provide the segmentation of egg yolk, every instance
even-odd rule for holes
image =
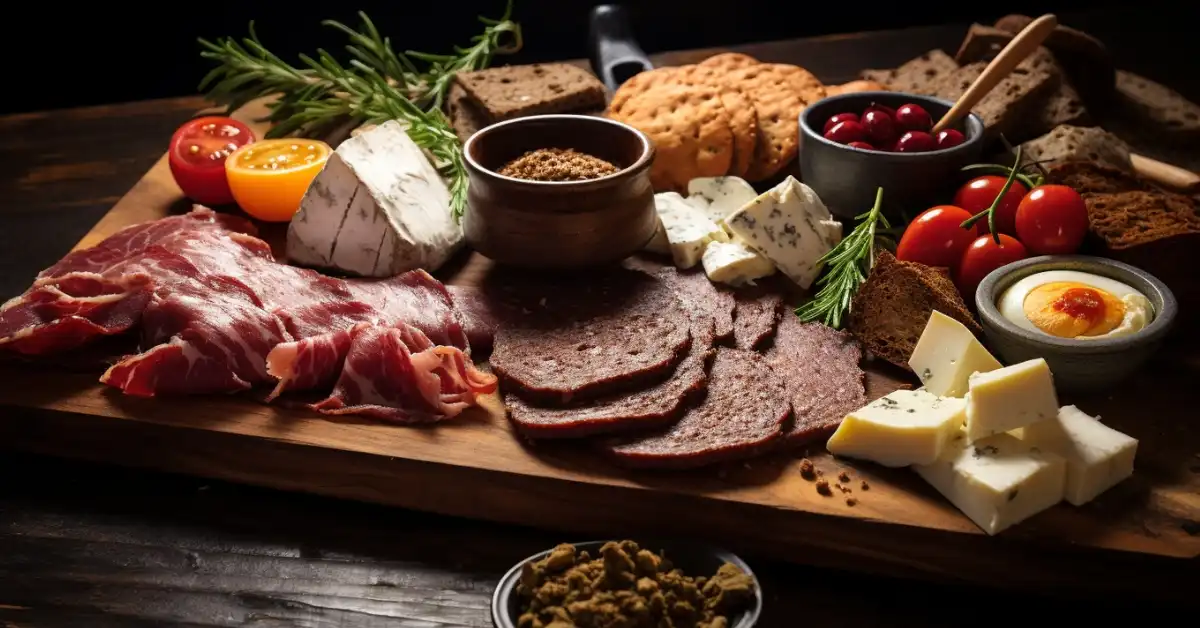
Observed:
[[[1033,288],[1023,301],[1023,312],[1035,327],[1050,335],[1063,338],[1097,336],[1105,334],[1117,328],[1124,318],[1125,304],[1114,295],[1106,291],[1075,282],[1052,282]]]

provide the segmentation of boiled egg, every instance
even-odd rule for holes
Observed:
[[[1055,337],[1081,340],[1107,338],[1131,334],[1142,329],[1154,319],[1153,307],[1143,293],[1124,283],[1096,274],[1077,271],[1056,270],[1037,273],[1016,282],[998,298],[997,307],[1001,315],[1021,328]]]

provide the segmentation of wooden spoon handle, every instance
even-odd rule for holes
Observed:
[[[951,109],[933,126],[933,135],[948,128],[970,112],[997,84],[1011,73],[1019,63],[1040,46],[1058,24],[1057,19],[1053,14],[1046,14],[1033,21],[1010,41],[990,63],[976,80],[957,101]]]
[[[1174,165],[1159,161],[1137,154],[1130,154],[1130,160],[1132,167],[1136,173],[1161,185],[1186,192],[1194,192],[1200,189],[1200,176],[1196,173]]]

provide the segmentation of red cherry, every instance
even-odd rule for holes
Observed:
[[[896,112],[894,108],[881,104],[872,102],[864,111],[864,115],[868,112],[874,110],[881,111],[894,119]]]
[[[823,135],[828,140],[844,144],[856,141],[862,141],[865,137],[865,131],[863,127],[859,122],[851,121],[842,121],[833,126],[833,127]]]
[[[936,145],[938,149],[945,149],[960,145],[965,141],[964,135],[956,129],[946,129],[938,133],[936,139]]]
[[[856,148],[867,150],[880,150],[871,144],[864,141],[854,141],[846,144],[851,147]]]
[[[826,122],[823,129],[823,133],[828,133],[832,127],[841,122],[848,121],[859,122],[859,116],[852,112],[846,112],[833,115]]]
[[[893,119],[884,111],[876,109],[865,111],[861,123],[864,128],[867,137],[873,144],[881,146],[888,146],[896,140],[897,134]]]
[[[903,134],[896,143],[894,150],[897,152],[924,152],[936,149],[936,143],[933,137],[928,133],[921,131],[910,131]]]
[[[931,130],[933,124],[930,114],[924,109],[918,105],[912,103],[903,105],[897,109],[894,118],[897,127],[902,131],[922,131],[927,132]]]

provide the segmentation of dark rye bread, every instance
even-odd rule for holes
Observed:
[[[795,314],[787,313],[779,323],[772,346],[765,353],[768,364],[783,378],[792,407],[793,419],[786,427],[784,438],[787,445],[800,446],[831,435],[848,413],[865,405],[864,371],[860,368],[861,349],[851,334],[833,329],[823,324],[802,322]]]
[[[1017,143],[1036,137],[1039,133],[1032,123],[1038,119],[1036,112],[1054,91],[1058,83],[1056,77],[1045,70],[1018,67],[1006,77],[972,110],[983,118],[986,127],[985,136],[992,141],[1004,135],[1010,142]],[[932,95],[955,102],[982,73],[987,66],[987,62],[977,62],[961,67],[940,80]]]
[[[1172,89],[1144,77],[1125,71],[1118,71],[1116,81],[1120,112],[1134,121],[1140,132],[1152,135],[1155,139],[1169,144],[1195,146],[1200,142],[1200,107]]]
[[[1121,139],[1099,127],[1088,127],[1061,125],[1044,135],[1023,144],[1023,158],[1031,161],[1057,163],[1077,161],[1089,161],[1126,171],[1131,171],[1130,149]]]
[[[908,361],[933,310],[937,310],[961,322],[977,336],[982,336],[982,329],[967,308],[945,269],[931,267],[916,263],[900,261],[887,251],[880,251],[866,281],[860,287],[852,303],[849,318],[848,329],[866,349],[876,356],[909,371]]]
[[[706,320],[710,325],[716,342],[724,342],[734,334],[734,316],[735,302],[734,295],[726,290],[718,289],[699,267],[687,270],[678,270],[674,267],[644,256],[632,256],[623,262],[624,267],[650,274],[671,287],[684,310],[693,320]]]
[[[471,100],[461,85],[455,83],[448,89],[446,102],[447,116],[460,142],[465,142],[471,135],[494,122]]]
[[[897,68],[889,70],[866,70],[861,73],[861,78],[884,84],[889,90],[927,95],[933,95],[935,89],[940,80],[957,69],[958,65],[952,58],[940,49],[935,49],[909,61]]]
[[[1097,39],[1083,32],[1060,24],[1049,35],[1043,45],[1051,51],[1065,71],[1070,83],[1080,94],[1086,106],[1093,111],[1106,111],[1115,96],[1116,71],[1112,55],[1104,44]],[[1022,15],[1009,15],[998,20],[993,27],[1014,36],[1031,23],[1033,18]]]
[[[605,91],[602,83],[585,69],[570,64],[536,64],[532,65],[506,66],[470,72],[461,72],[456,75],[456,82],[462,86],[473,102],[493,120],[498,121],[529,115],[574,112],[603,109],[605,102]]]
[[[532,281],[515,289],[513,295],[527,314],[522,317],[508,317],[497,332],[490,363],[506,391],[543,405],[568,404],[628,390],[635,390],[666,379],[685,355],[691,342],[690,320],[679,305],[671,288],[664,283],[638,271],[617,269],[592,274],[585,280],[547,281],[544,286]]]
[[[770,449],[780,436],[791,411],[786,388],[782,380],[757,352],[721,347],[716,353],[709,375],[707,392],[702,403],[688,410],[672,427],[649,434],[604,441],[600,447],[620,464],[631,467],[684,469],[752,457]]]

